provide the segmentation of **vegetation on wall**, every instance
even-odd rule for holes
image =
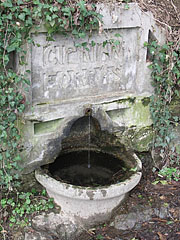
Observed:
[[[154,131],[155,131],[154,147],[156,151],[161,156],[163,165],[169,166],[175,163],[179,163],[179,156],[176,152],[176,148],[172,143],[174,136],[173,131],[174,127],[178,126],[179,118],[178,116],[174,116],[170,110],[170,105],[175,97],[179,97],[180,75],[180,54],[179,49],[175,50],[173,42],[169,42],[163,45],[164,46],[159,46],[157,42],[153,40],[153,42],[149,44],[145,44],[149,49],[152,56],[152,62],[149,67],[152,71],[151,75],[153,80],[154,91],[154,95],[151,96],[150,109],[153,122]]]
[[[13,64],[15,52],[21,55],[19,61],[21,65],[26,64],[25,59],[26,53],[22,47],[25,40],[29,43],[34,44],[30,34],[32,27],[38,30],[40,25],[44,24],[47,30],[47,38],[52,41],[54,33],[70,34],[76,38],[85,38],[88,31],[89,35],[94,29],[98,29],[102,24],[102,16],[96,12],[96,6],[92,3],[88,3],[93,1],[73,0],[69,1],[61,0],[1,0],[0,3],[0,187],[3,194],[0,197],[2,208],[12,212],[12,215],[10,219],[11,225],[17,221],[22,224],[22,217],[25,219],[26,214],[42,210],[46,210],[52,207],[52,201],[47,199],[43,196],[42,201],[36,201],[42,194],[32,190],[26,193],[19,191],[20,182],[18,172],[20,171],[18,163],[21,159],[20,154],[22,147],[20,133],[16,126],[17,116],[23,114],[26,102],[24,91],[28,91],[27,87],[30,83],[26,75],[22,75],[16,70]],[[180,118],[172,115],[169,107],[172,100],[175,96],[179,96],[180,74],[180,56],[179,41],[176,36],[175,31],[169,31],[173,29],[167,28],[167,33],[170,33],[171,38],[167,38],[167,43],[160,47],[155,40],[147,45],[153,57],[151,66],[152,72],[153,84],[155,92],[151,99],[151,110],[156,136],[154,145],[161,156],[165,165],[180,161],[175,148],[170,145],[172,138],[172,128],[178,124]],[[0,231],[3,232],[3,223],[4,217],[1,210],[0,217]],[[125,10],[129,8],[128,4],[129,0],[125,0]],[[111,39],[111,44],[116,45],[120,43]],[[83,43],[82,47],[86,47],[86,43]]]
[[[150,108],[155,135],[153,147],[153,151],[155,158],[160,157],[161,161],[158,165],[161,167],[179,165],[179,153],[177,153],[174,130],[179,126],[179,115],[175,112],[172,111],[172,105],[175,101],[179,102],[180,100],[180,52],[180,33],[179,22],[180,24],[179,10],[180,6],[179,1],[170,1],[167,5],[167,2],[163,0],[157,1],[159,2],[153,1],[149,2],[147,0],[138,2],[143,11],[152,11],[154,18],[157,22],[163,28],[166,35],[166,43],[161,47],[156,40],[145,44],[148,48],[151,55],[150,60],[151,62],[149,67],[152,71],[152,84],[154,88],[154,94],[151,98]]]
[[[85,4],[85,1],[45,0],[16,0],[4,0],[0,2],[0,186],[2,194],[0,197],[0,207],[5,210],[0,212],[0,231],[3,235],[5,240],[3,224],[5,219],[10,221],[10,227],[15,223],[24,224],[28,224],[26,216],[28,214],[42,210],[46,210],[53,207],[51,198],[49,200],[34,190],[24,193],[19,190],[20,185],[19,174],[20,171],[18,163],[21,159],[20,154],[22,147],[20,134],[16,124],[18,115],[22,114],[25,108],[26,101],[24,92],[29,90],[27,87],[30,83],[26,76],[19,73],[13,65],[15,52],[21,56],[19,60],[20,65],[26,65],[25,58],[26,53],[22,47],[25,40],[29,43],[34,44],[30,34],[32,27],[37,28],[43,23],[47,30],[47,36],[48,40],[52,40],[53,34],[59,32],[63,34],[68,33],[77,38],[84,38],[87,32],[91,33],[93,29],[97,29],[101,21],[102,16],[95,12],[95,4]],[[12,213],[7,216],[2,214],[7,211]]]

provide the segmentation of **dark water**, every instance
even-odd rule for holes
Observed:
[[[91,166],[92,167],[88,168],[87,160],[89,155],[89,151],[81,151],[79,152],[73,152],[62,155],[57,158],[53,164],[49,164],[49,171],[51,176],[57,180],[79,186],[84,186],[95,187],[108,185],[119,182],[123,181],[130,176],[128,169],[127,170],[123,161],[117,158],[112,155],[100,152],[91,151]]]

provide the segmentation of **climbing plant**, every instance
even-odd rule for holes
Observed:
[[[179,97],[180,75],[180,48],[175,47],[174,42],[168,42],[162,46],[158,45],[157,41],[154,41],[149,44],[148,43],[144,44],[149,48],[150,53],[152,57],[152,62],[149,67],[152,71],[151,75],[153,80],[152,84],[154,88],[154,95],[151,96],[150,109],[155,133],[155,137],[154,146],[162,158],[164,164],[167,165],[173,164],[174,162],[179,163],[179,156],[176,152],[176,148],[172,145],[172,141],[174,138],[173,132],[173,128],[177,126],[179,121],[179,117],[173,114],[170,109],[171,103],[175,97]]]
[[[180,69],[179,61],[180,57],[180,32],[179,25],[180,21],[179,8],[179,1],[173,0],[169,1],[161,0],[157,1],[139,0],[135,0],[144,12],[150,11],[153,15],[153,18],[163,29],[164,36],[166,36],[166,43],[161,47],[156,40],[145,44],[148,48],[151,55],[150,59],[150,67],[152,71],[152,82],[154,89],[154,94],[151,98],[150,109],[153,122],[153,126],[155,134],[154,138],[153,151],[154,155],[161,157],[161,167],[175,164],[179,164],[179,157],[176,150],[175,144],[174,127],[179,126],[179,114],[172,111],[172,105],[175,100],[179,103]]]
[[[14,180],[18,179],[18,173],[12,176],[11,171],[18,168],[17,162],[21,159],[19,153],[21,149],[20,139],[20,135],[16,125],[17,116],[23,112],[25,107],[25,98],[23,92],[27,90],[25,86],[29,85],[29,81],[26,77],[26,75],[19,74],[18,71],[14,71],[11,65],[14,52],[18,53],[22,56],[19,60],[21,65],[26,64],[24,57],[26,53],[23,49],[22,46],[25,41],[33,43],[30,33],[30,31],[34,25],[37,29],[40,25],[44,24],[48,33],[47,38],[52,40],[53,34],[57,32],[65,33],[70,32],[75,38],[85,38],[87,30],[90,34],[93,29],[97,29],[102,17],[100,14],[96,13],[94,4],[85,4],[85,1],[81,1],[47,0],[42,1],[38,0],[31,1],[29,0],[24,1],[20,0],[15,1],[7,0],[1,1],[0,8],[0,80],[0,151],[1,169],[0,173],[1,179],[1,185],[11,190],[13,186]]]
[[[34,45],[34,43],[30,33],[31,29],[37,30],[43,24],[47,30],[47,40],[53,40],[53,33],[70,34],[75,38],[85,38],[88,31],[89,35],[93,30],[98,28],[103,17],[96,12],[96,8],[94,4],[90,4],[84,1],[47,0],[2,0],[0,3],[0,187],[3,194],[0,198],[0,206],[4,209],[8,209],[12,214],[9,219],[11,223],[19,222],[22,217],[26,220],[25,215],[36,211],[45,210],[52,207],[52,201],[48,200],[36,201],[34,197],[40,197],[33,191],[25,193],[18,190],[20,183],[19,176],[20,168],[18,163],[21,159],[20,153],[22,149],[21,138],[17,125],[17,121],[18,115],[22,115],[27,103],[25,97],[25,91],[29,91],[27,87],[30,83],[25,73],[24,75],[20,74],[14,63],[17,53],[19,56],[19,65],[26,65],[25,58],[26,53],[23,48],[23,44],[27,42]],[[3,232],[2,217],[0,223],[0,232]],[[15,197],[10,193],[15,192]]]

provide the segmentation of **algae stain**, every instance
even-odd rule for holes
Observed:
[[[101,190],[101,192],[104,198],[106,196],[107,192],[106,190]]]
[[[150,102],[150,97],[146,97],[141,100],[141,101],[144,107],[148,106]]]
[[[83,190],[79,189],[78,194],[80,197],[83,193]]]
[[[87,191],[86,193],[90,200],[93,200],[94,196],[95,195],[93,191]]]

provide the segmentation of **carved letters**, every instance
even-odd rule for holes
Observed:
[[[39,37],[41,41],[41,46],[38,48],[34,46],[32,48],[32,76],[33,102],[40,102],[46,100],[44,99],[55,100],[65,100],[87,96],[94,96],[127,90],[133,87],[133,85],[130,81],[134,81],[136,71],[131,72],[130,68],[131,64],[136,65],[136,42],[132,43],[133,47],[131,47],[122,39],[122,43],[114,48],[111,44],[107,44],[104,48],[102,43],[98,43],[94,46],[88,46],[89,51],[84,49],[75,47],[73,41],[69,39],[65,41],[59,35],[54,42],[46,44],[45,35],[43,40],[42,37],[42,33]],[[136,31],[132,29],[129,33],[128,37],[133,39],[137,37]],[[34,40],[38,39],[38,35]]]
[[[64,45],[47,46],[43,47],[43,65],[45,66],[71,64],[90,63],[109,60],[113,59],[120,60],[122,53],[122,45],[118,45],[115,49],[112,45],[109,44],[105,46],[107,47],[103,47],[102,44],[98,44],[93,47],[89,47],[89,51],[80,48],[72,47],[67,47]]]

